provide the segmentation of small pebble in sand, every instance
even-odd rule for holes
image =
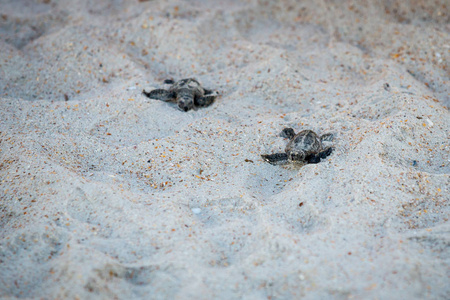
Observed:
[[[201,209],[199,208],[193,208],[191,209],[194,214],[199,214],[201,211]]]

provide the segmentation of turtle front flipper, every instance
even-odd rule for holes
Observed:
[[[333,149],[332,147],[329,147],[327,148],[322,151],[318,153],[318,156],[323,159],[330,155],[332,153]]]
[[[306,162],[310,164],[315,164],[319,163],[321,158],[320,154],[312,154],[308,156],[305,159]]]
[[[149,98],[157,100],[166,101],[171,101],[175,100],[176,96],[176,94],[167,90],[163,89],[155,89],[148,92],[147,93],[144,89],[143,92],[143,94]]]
[[[215,93],[211,93],[207,94],[203,95],[205,96],[195,98],[195,105],[199,107],[205,107],[210,105],[214,102],[217,97],[217,94]]]
[[[306,162],[310,164],[316,164],[320,162],[322,158],[323,159],[324,159],[332,153],[333,149],[334,148],[329,147],[316,154],[312,154],[308,155],[305,159]]]
[[[261,155],[262,158],[267,162],[273,165],[279,165],[286,164],[289,162],[288,159],[288,155],[285,153],[277,153],[275,154]]]

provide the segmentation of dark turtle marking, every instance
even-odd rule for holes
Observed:
[[[176,82],[170,79],[165,80],[164,83],[173,85],[168,89],[155,89],[148,92],[144,90],[143,94],[149,98],[169,102],[177,102],[179,108],[183,111],[188,111],[196,107],[206,107],[212,104],[216,98],[218,94],[210,90],[203,88],[197,80],[193,78],[186,78]]]
[[[333,134],[329,133],[319,137],[316,133],[310,130],[304,130],[296,134],[292,128],[284,128],[280,135],[281,136],[290,139],[285,149],[285,153],[278,153],[265,155],[261,155],[263,159],[271,164],[276,165],[286,164],[291,162],[298,163],[319,163],[321,159],[324,159],[332,153],[333,149],[332,147],[323,147],[323,141],[330,142],[333,140]]]

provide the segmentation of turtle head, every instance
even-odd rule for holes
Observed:
[[[178,106],[181,110],[186,112],[193,108],[194,104],[192,97],[185,97],[181,96],[183,97],[178,98],[177,102],[178,104]]]
[[[295,162],[303,162],[305,159],[305,153],[302,151],[290,151],[288,154],[289,160]]]

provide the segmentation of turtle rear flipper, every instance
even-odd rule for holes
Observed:
[[[295,136],[295,133],[293,129],[291,128],[284,128],[280,134],[281,137],[291,139]]]
[[[331,133],[327,133],[329,134],[325,134],[320,137],[320,139],[322,142],[326,141],[324,142],[329,142],[333,141],[334,137],[335,136]]]
[[[289,162],[288,159],[288,155],[285,153],[277,153],[275,154],[261,155],[262,158],[266,161],[273,165],[279,165],[286,164]]]
[[[217,94],[217,92],[215,92],[215,91],[204,88],[203,87],[204,94],[207,95],[213,94]]]
[[[149,92],[145,92],[147,91],[143,90],[143,94],[149,98],[157,100],[166,101],[171,101],[175,100],[176,96],[176,94],[167,90],[161,89],[154,89],[156,90],[152,90]]]

